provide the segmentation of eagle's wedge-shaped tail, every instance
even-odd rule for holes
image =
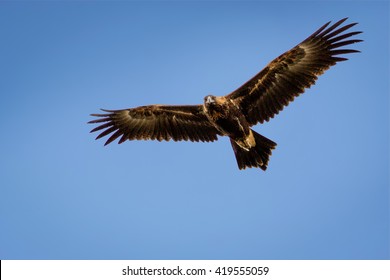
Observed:
[[[273,150],[277,144],[271,140],[263,136],[252,130],[253,136],[254,136],[256,145],[247,151],[239,146],[234,140],[230,139],[239,169],[242,169],[254,167],[258,167],[265,171],[267,168],[268,162]]]

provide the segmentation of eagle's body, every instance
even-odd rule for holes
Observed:
[[[221,135],[225,135],[229,137],[234,151],[239,168],[242,169],[248,166],[250,167],[254,166],[266,170],[268,159],[271,154],[271,150],[276,147],[276,143],[264,137],[252,130],[245,116],[240,109],[240,108],[234,101],[223,96],[219,97],[209,95],[204,98],[203,110],[205,114]]]
[[[276,143],[252,130],[250,126],[267,121],[277,114],[297,96],[304,92],[304,90],[314,84],[318,76],[337,62],[348,59],[335,55],[358,52],[351,49],[339,49],[339,47],[361,42],[357,39],[351,40],[344,40],[362,32],[341,33],[357,24],[353,23],[337,28],[347,19],[343,19],[329,27],[327,23],[301,43],[272,61],[261,71],[238,89],[227,95],[218,97],[211,95],[205,96],[203,105],[184,105],[180,106],[162,105],[152,105],[120,110],[103,110],[108,114],[91,114],[99,118],[89,123],[104,123],[90,132],[105,129],[98,135],[97,139],[107,135],[113,133],[106,142],[106,145],[120,137],[119,143],[129,140],[171,140],[178,141],[183,140],[208,142],[218,140],[217,136],[229,136],[239,168],[256,167],[266,170],[271,152],[276,147]]]
[[[206,96],[203,108],[204,112],[208,119],[217,129],[221,134],[229,137],[237,142],[243,143],[242,146],[246,148],[250,148],[250,143],[243,144],[247,142],[247,138],[254,139],[250,135],[251,130],[249,125],[245,117],[237,105],[235,105],[233,101],[224,97],[217,97],[210,95]]]

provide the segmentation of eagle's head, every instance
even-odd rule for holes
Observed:
[[[206,113],[209,114],[217,109],[218,105],[217,101],[217,97],[212,95],[208,95],[204,97],[204,102],[203,106]]]
[[[208,95],[204,97],[204,104],[203,106],[206,113],[207,114],[214,117],[219,116],[225,114],[228,110],[227,106],[228,104],[225,97],[221,96],[220,97],[211,95]]]
[[[209,105],[217,103],[216,102],[216,96],[210,95],[208,95],[204,97],[204,102],[205,106],[209,106]]]

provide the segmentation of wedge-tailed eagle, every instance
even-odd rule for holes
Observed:
[[[273,60],[262,70],[247,82],[231,93],[225,96],[219,96],[207,95],[202,105],[152,105],[120,110],[103,110],[104,114],[90,114],[98,118],[89,122],[93,124],[102,123],[90,132],[103,131],[95,138],[98,139],[113,133],[104,144],[107,145],[119,137],[119,143],[129,140],[150,140],[210,142],[217,140],[217,136],[229,136],[239,169],[258,167],[266,171],[271,151],[276,147],[276,143],[252,130],[251,126],[270,120],[307,88],[314,84],[319,75],[336,63],[348,59],[337,55],[359,52],[353,49],[339,48],[363,41],[350,38],[363,32],[359,31],[344,33],[358,23],[341,26],[348,18],[344,18],[331,26],[329,21],[301,43]]]

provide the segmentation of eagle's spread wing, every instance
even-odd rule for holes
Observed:
[[[277,114],[297,96],[304,92],[304,90],[314,84],[318,76],[330,67],[340,61],[348,60],[347,59],[336,55],[358,52],[357,50],[338,48],[362,41],[357,39],[347,39],[362,32],[356,32],[342,33],[356,24],[355,22],[338,28],[347,18],[341,20],[329,27],[330,21],[297,46],[281,55],[268,64],[264,69],[239,88],[225,97],[232,99],[239,106],[246,117],[250,125],[260,122],[268,121]]]
[[[107,139],[105,146],[121,136],[119,143],[129,140],[156,140],[160,141],[164,140],[168,141],[172,139],[176,141],[184,140],[208,142],[217,140],[218,131],[209,121],[207,117],[204,113],[201,105],[189,106],[173,106],[152,105],[122,110],[104,110],[106,114],[94,114],[90,115],[98,118],[88,123],[104,123],[90,131],[93,132],[103,130],[96,139],[103,137],[111,133],[114,133]]]

